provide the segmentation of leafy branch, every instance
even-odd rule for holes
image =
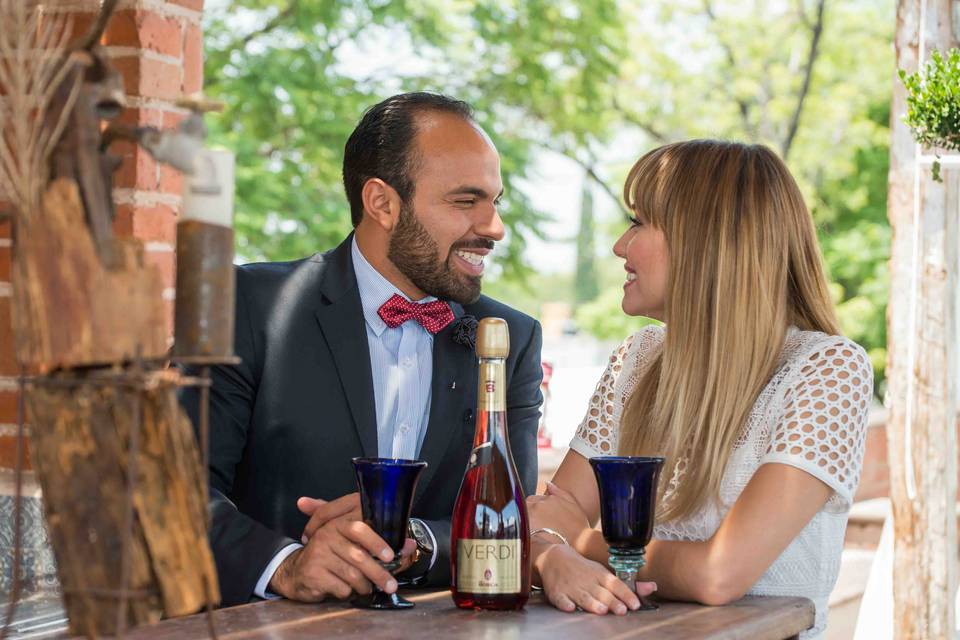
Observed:
[[[805,99],[808,94],[811,82],[814,65],[818,55],[818,49],[824,25],[824,18],[825,0],[818,1],[815,20],[811,25],[804,12],[802,19],[804,23],[810,26],[811,32],[810,46],[805,66],[803,83],[797,97],[797,102],[788,127],[787,135],[781,147],[781,155],[785,161],[788,156],[799,125]]]
[[[731,96],[736,103],[739,110],[744,129],[752,137],[756,137],[756,132],[750,120],[750,112],[751,104],[740,96]],[[726,56],[731,72],[736,73],[739,67],[733,48],[717,31],[717,39]],[[716,26],[718,19],[713,7],[711,0],[703,0],[703,7],[705,14],[713,26]]]
[[[921,145],[953,151],[960,150],[960,49],[951,49],[945,58],[939,51],[933,51],[930,60],[916,72],[908,75],[904,70],[899,70],[899,76],[906,90],[907,111],[903,120],[912,130],[915,140]],[[940,182],[940,161],[934,161],[933,178]]]
[[[286,20],[292,16],[297,9],[298,5],[298,0],[291,0],[286,8],[279,12],[272,18],[265,23],[264,26],[243,36],[227,47],[227,50],[242,49],[252,41],[275,30],[283,24]]]
[[[617,206],[625,216],[630,217],[632,214],[623,202],[619,194],[597,173],[596,168],[597,163],[595,159],[587,160],[582,159],[575,151],[565,146],[553,145],[547,143],[539,142],[535,144],[540,148],[560,154],[574,162],[583,169],[587,177],[597,185]]]
[[[640,129],[658,143],[664,144],[671,141],[669,136],[650,122],[644,120],[637,114],[623,105],[618,99],[614,98],[611,105],[614,111],[618,113],[624,121]]]

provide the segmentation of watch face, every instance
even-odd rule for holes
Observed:
[[[431,539],[429,533],[421,522],[414,520],[410,520],[410,528],[412,536],[416,540],[418,547],[432,551]]]

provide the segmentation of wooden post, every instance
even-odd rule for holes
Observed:
[[[172,99],[182,93],[181,60],[159,60],[151,47],[107,51],[96,43],[120,0],[105,0],[93,27],[84,31],[83,44],[68,47],[71,23],[36,0],[0,0],[0,13],[4,15],[0,96],[11,107],[0,112],[4,133],[1,146],[3,182],[11,187],[14,226],[13,241],[3,243],[13,254],[0,276],[11,280],[13,332],[17,369],[32,375],[15,386],[31,427],[32,458],[43,492],[45,513],[72,634],[121,636],[128,627],[212,607],[219,599],[215,567],[207,540],[206,477],[191,426],[175,397],[177,386],[198,380],[186,380],[160,362],[167,350],[163,274],[155,265],[173,265],[173,246],[114,237],[114,198],[123,192],[129,172],[114,173],[121,161],[110,153],[102,121],[114,119],[125,102],[143,106],[145,98]],[[150,10],[122,15],[117,38],[146,37],[152,47],[184,47],[180,20],[162,20]],[[141,204],[137,190],[177,189],[179,183],[160,166],[137,163],[126,194]],[[21,517],[17,515],[8,616],[13,613],[20,595]],[[24,413],[18,403],[16,418],[18,470]],[[134,205],[127,222],[144,221]],[[160,1],[155,8],[188,11]],[[163,254],[164,260],[147,260],[150,253]],[[13,490],[21,492],[19,473]]]
[[[888,442],[895,535],[894,552],[894,637],[900,640],[953,638],[955,625],[954,599],[957,587],[957,443],[956,430],[957,390],[952,377],[957,370],[958,246],[960,195],[960,156],[943,156],[942,183],[931,180],[932,151],[919,148],[902,118],[906,110],[905,91],[900,81],[895,79],[891,120],[892,135],[889,179],[888,214],[893,231],[890,297],[888,312],[888,365],[889,403]],[[944,51],[958,44],[957,24],[960,8],[953,0],[898,0],[896,41],[897,67],[913,73],[934,49]]]

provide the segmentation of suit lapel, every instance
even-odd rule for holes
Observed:
[[[429,463],[419,483],[415,498],[415,504],[425,492],[433,479],[455,433],[459,433],[463,423],[462,414],[463,406],[474,378],[468,374],[476,365],[476,355],[470,348],[455,342],[452,338],[454,325],[464,314],[463,307],[451,301],[450,305],[456,320],[434,336],[433,345],[433,365],[431,389],[431,405],[427,430],[419,458]]]
[[[352,233],[340,246],[324,258],[325,267],[320,288],[325,300],[314,312],[324,338],[331,352],[365,456],[374,457],[378,456],[377,422],[369,350],[363,313],[351,257]]]

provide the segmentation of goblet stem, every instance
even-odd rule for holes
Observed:
[[[361,595],[356,596],[352,602],[353,606],[361,608],[386,609],[406,609],[414,607],[413,603],[399,596],[395,593],[389,594],[381,590],[378,586],[374,586],[372,593],[365,596]],[[401,562],[398,553],[391,562],[384,562],[378,559],[375,560],[385,569],[392,574],[400,567]]]
[[[645,552],[644,548],[636,549],[626,549],[610,547],[608,561],[616,576],[626,584],[630,589],[636,593],[636,584],[639,570],[645,565]],[[647,600],[638,594],[641,603],[640,610],[655,610],[659,608],[656,604]]]
[[[395,554],[394,559],[388,562],[383,561],[378,559],[377,562],[387,571],[392,574],[400,567],[401,563],[399,554]]]

